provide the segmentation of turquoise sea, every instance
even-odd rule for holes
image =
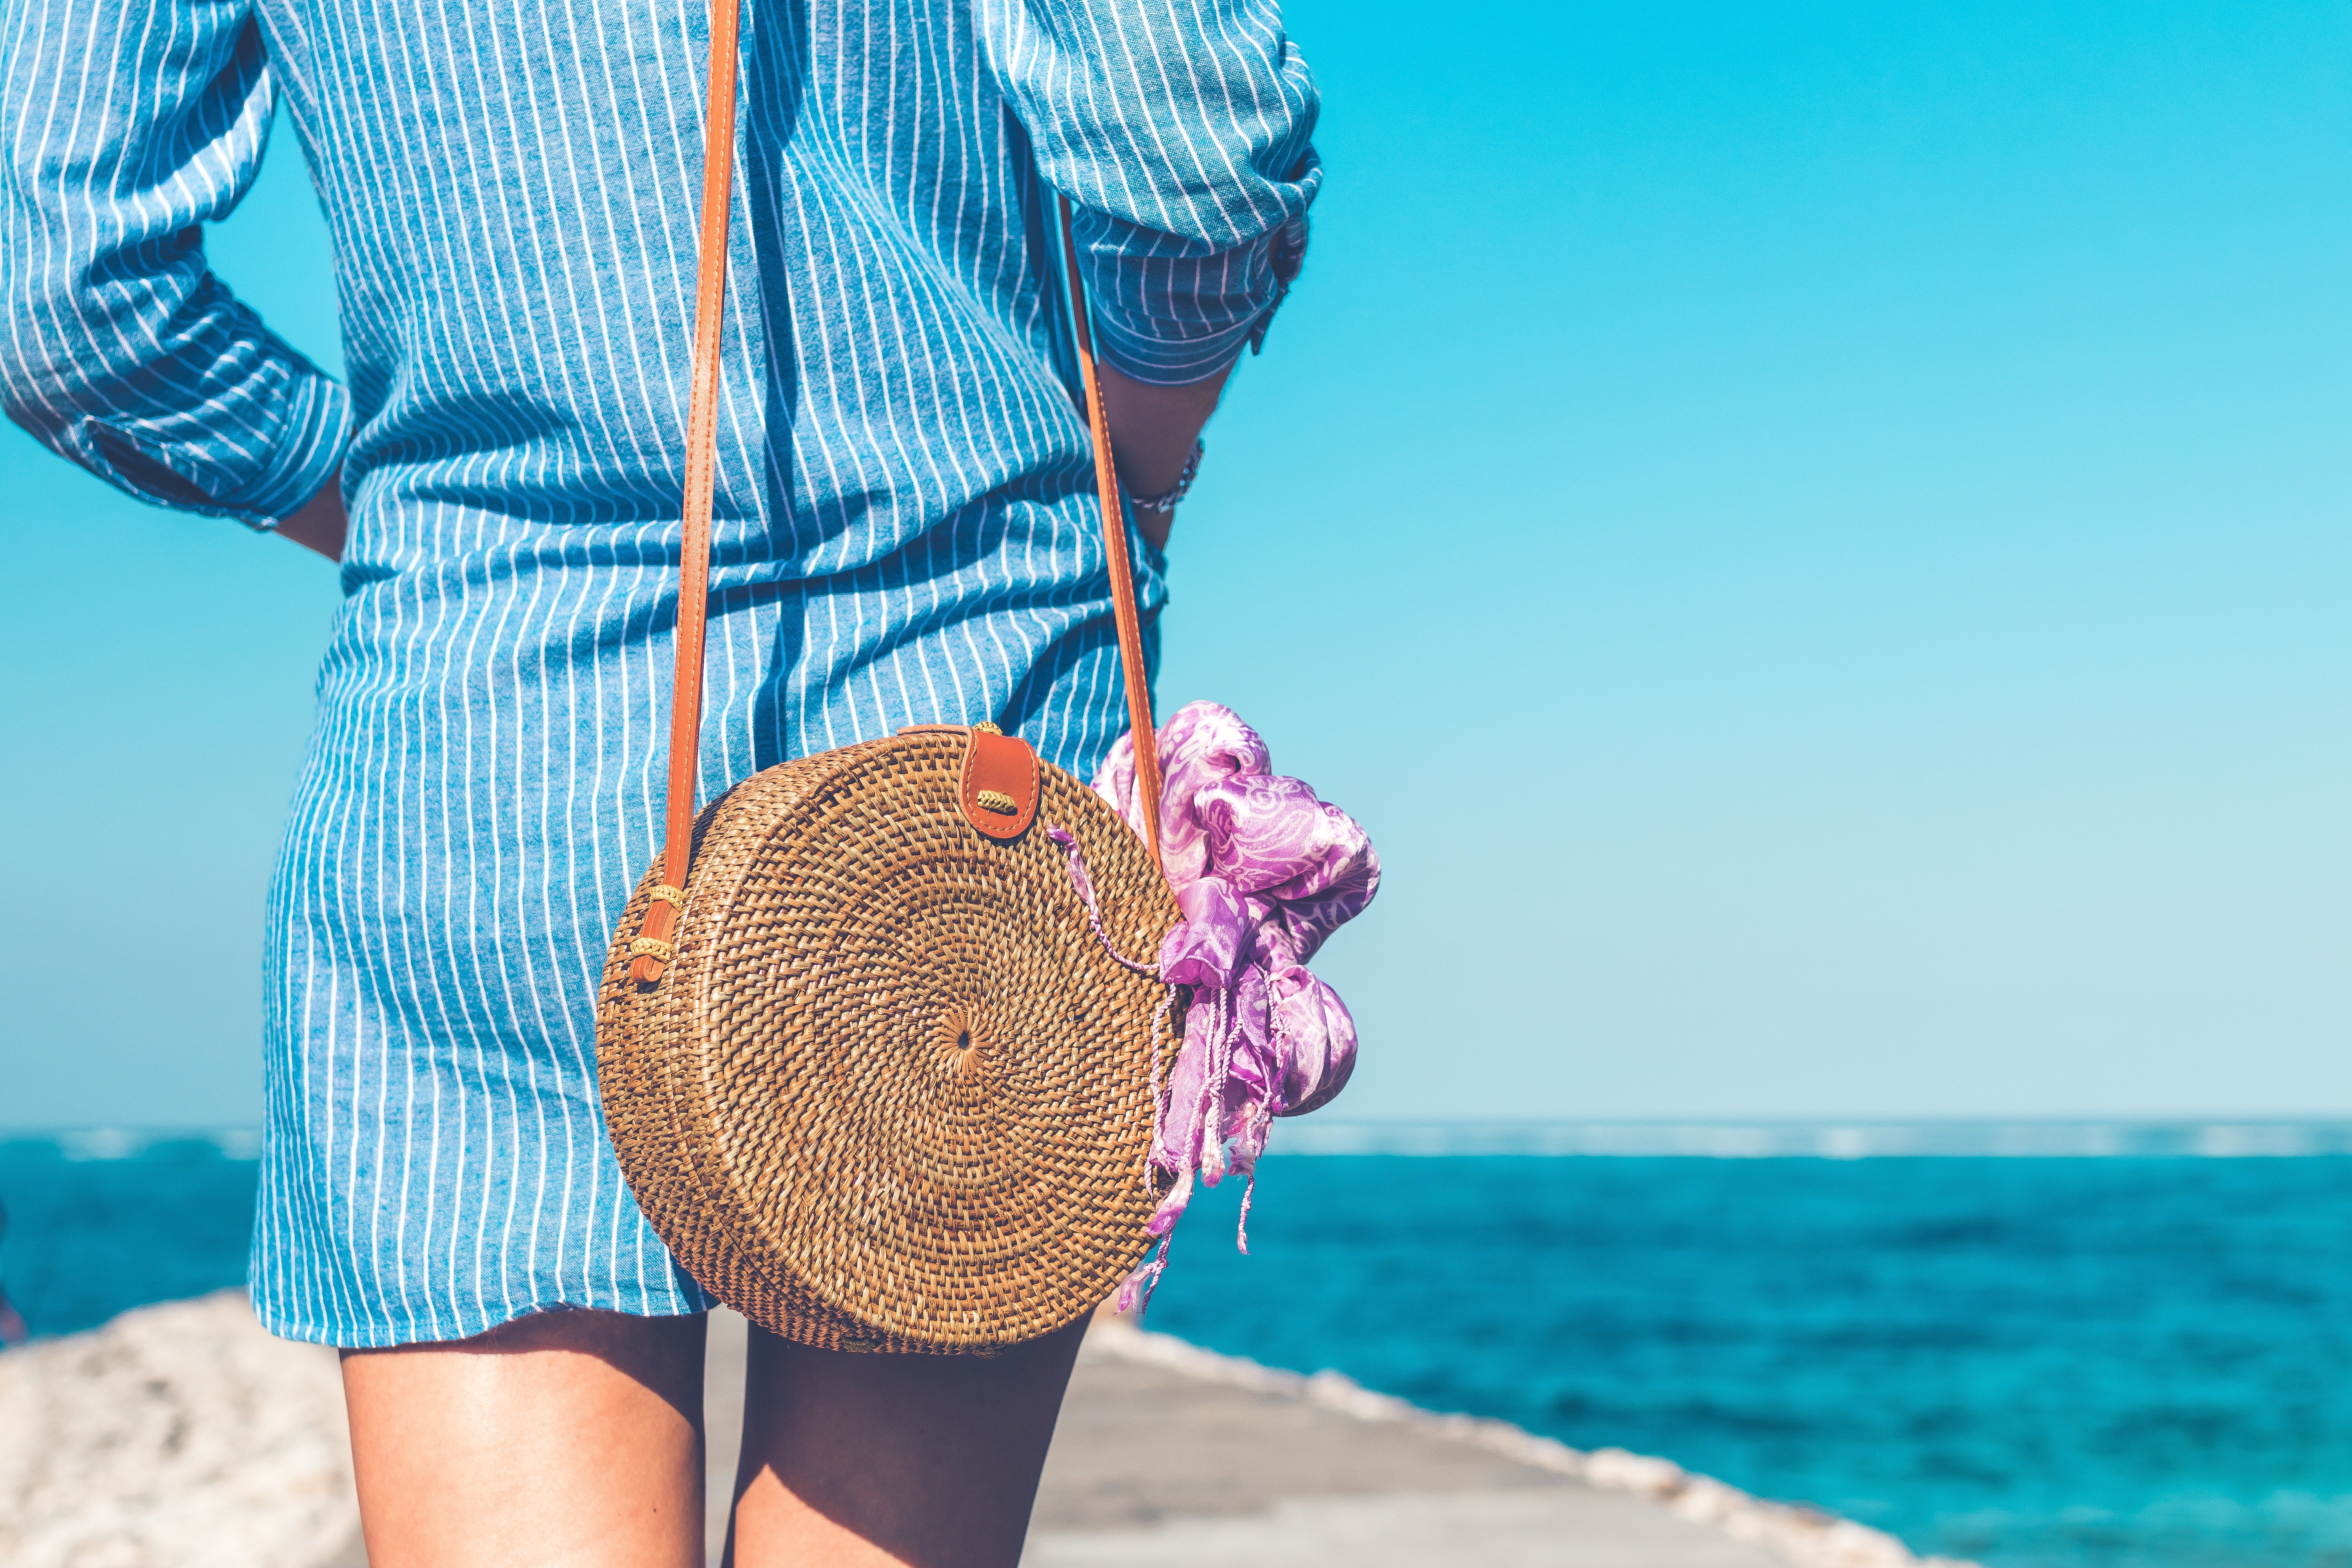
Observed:
[[[1813,1503],[1897,1532],[1916,1548],[2011,1568],[2308,1568],[2352,1561],[2352,1128],[2066,1128],[1311,1129],[1263,1168],[1247,1258],[1234,1253],[1234,1187],[1207,1196],[1182,1226],[1150,1326],[1277,1366],[1336,1369],[1421,1405],[1500,1417],[1573,1444],[1657,1453],[1761,1495]],[[70,1332],[133,1305],[230,1284],[239,1278],[254,1178],[249,1138],[85,1135],[0,1142],[0,1276],[37,1332]]]

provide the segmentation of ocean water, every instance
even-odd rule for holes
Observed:
[[[242,1282],[257,1182],[257,1139],[243,1132],[157,1137],[101,1131],[49,1139],[0,1138],[0,1282],[37,1337],[95,1327],[130,1307],[185,1298]]]
[[[1770,1498],[1810,1502],[1895,1531],[1918,1549],[2021,1568],[2352,1568],[2352,1157],[2294,1152],[2352,1144],[2345,1129],[1977,1130],[1324,1131],[1294,1143],[1371,1152],[1275,1156],[1263,1167],[1246,1258],[1234,1251],[1234,1186],[1206,1195],[1184,1223],[1149,1325],[1277,1366],[1339,1371],[1423,1405],[1500,1417],[1573,1444],[1653,1452]],[[124,1307],[232,1283],[239,1277],[254,1177],[249,1147],[236,1140],[84,1140],[0,1143],[0,1200],[9,1210],[0,1275],[38,1332],[84,1328]],[[1448,1152],[1459,1148],[1591,1146],[1715,1150],[1708,1154]],[[2026,1149],[2005,1157],[1949,1152],[1852,1158],[1917,1147]]]

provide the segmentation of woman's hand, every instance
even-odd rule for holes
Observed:
[[[345,542],[348,520],[341,491],[340,468],[303,508],[278,522],[278,533],[333,561],[340,561]]]
[[[1097,366],[1119,479],[1129,496],[1151,497],[1163,494],[1176,484],[1208,417],[1213,412],[1231,366],[1201,382],[1177,386],[1160,386],[1131,380],[1108,364]],[[1137,510],[1139,529],[1155,548],[1166,549],[1174,511]]]

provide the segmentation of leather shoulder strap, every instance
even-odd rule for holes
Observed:
[[[1143,656],[1142,639],[1120,488],[1116,472],[1107,413],[1091,339],[1091,319],[1074,237],[1071,206],[1066,197],[1058,197],[1066,275],[1071,300],[1071,318],[1093,446],[1102,525],[1109,571],[1122,677],[1134,746],[1139,798],[1147,826],[1144,837],[1156,866],[1162,869],[1160,823],[1160,774],[1156,753],[1156,731]]]
[[[688,445],[661,892],[648,907],[630,973],[637,984],[651,984],[663,973],[688,874],[698,757],[715,479],[716,419],[735,142],[739,0],[712,0],[695,326],[687,441]],[[1125,519],[1091,338],[1091,322],[1072,231],[1070,205],[1062,197],[1059,209],[1075,338],[1092,442],[1124,687],[1135,746],[1139,790],[1155,865],[1160,864],[1160,773]]]
[[[687,441],[680,580],[677,604],[662,882],[666,889],[683,889],[687,885],[696,801],[715,481],[716,424],[734,159],[739,0],[711,0],[698,279]],[[660,978],[680,894],[656,899],[648,907],[630,978],[647,984]]]

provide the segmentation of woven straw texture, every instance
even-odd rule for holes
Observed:
[[[1035,826],[1011,845],[984,839],[958,810],[963,736],[936,731],[866,743],[796,761],[748,779],[701,815],[674,961],[653,986],[629,980],[629,949],[659,875],[649,871],[617,927],[600,999],[599,1066],[610,1131],[634,1192],[654,1226],[697,1280],[762,1327],[802,1342],[845,1350],[982,1353],[1052,1331],[1091,1310],[1142,1256],[1154,1194],[1147,1180],[1153,1049],[1171,1062],[1176,1040],[1152,1022],[1165,989],[1114,963],[1097,941],[1048,825],[1067,828],[1081,846],[1111,940],[1129,957],[1150,961],[1179,914],[1142,842],[1087,787],[1043,763]]]

